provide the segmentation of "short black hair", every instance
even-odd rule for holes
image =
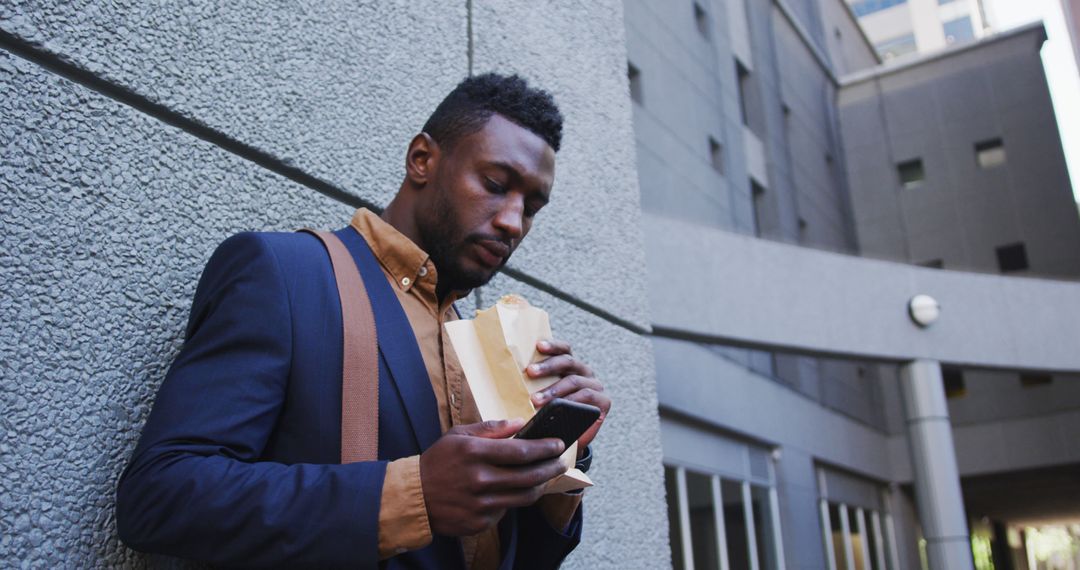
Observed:
[[[491,116],[496,113],[532,132],[543,139],[557,152],[561,145],[563,117],[550,94],[546,91],[530,87],[524,79],[515,74],[508,76],[492,73],[486,73],[465,79],[456,86],[438,106],[424,125],[423,130],[439,144],[450,148],[462,137],[480,130]]]

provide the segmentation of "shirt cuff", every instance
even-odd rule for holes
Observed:
[[[379,559],[384,559],[426,546],[431,542],[432,538],[420,477],[419,456],[412,456],[392,461],[387,465],[382,492],[378,523],[378,539]]]
[[[544,495],[537,503],[547,522],[556,530],[563,534],[569,526],[574,515],[581,503],[583,497],[583,493],[571,494],[564,493]]]

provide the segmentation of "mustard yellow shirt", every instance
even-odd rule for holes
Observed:
[[[350,223],[367,241],[403,307],[419,346],[437,403],[440,424],[443,434],[453,426],[480,422],[481,418],[459,363],[446,334],[443,323],[458,319],[451,304],[459,297],[452,293],[440,303],[436,294],[437,272],[428,255],[405,235],[367,209],[359,209]],[[428,545],[432,538],[420,477],[419,455],[391,461],[386,470],[379,516],[379,556],[383,559]],[[461,538],[466,564],[471,570],[498,569],[500,548],[497,529],[493,527],[479,535]],[[581,495],[549,495],[540,500],[539,505],[552,527],[565,529],[581,501]]]

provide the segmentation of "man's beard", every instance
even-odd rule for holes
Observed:
[[[506,263],[506,258],[497,268],[490,270],[478,269],[470,270],[463,267],[461,261],[467,254],[466,249],[482,241],[491,240],[507,243],[496,237],[477,234],[463,235],[455,226],[452,206],[444,201],[441,194],[433,205],[434,213],[433,223],[419,227],[421,238],[428,250],[427,252],[436,268],[438,279],[438,289],[445,292],[470,290],[488,283],[499,269]]]

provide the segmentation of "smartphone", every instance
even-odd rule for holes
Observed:
[[[555,438],[561,439],[567,448],[580,438],[582,434],[594,424],[600,415],[600,408],[591,405],[556,398],[537,411],[530,421],[514,436],[521,439],[532,439]]]

